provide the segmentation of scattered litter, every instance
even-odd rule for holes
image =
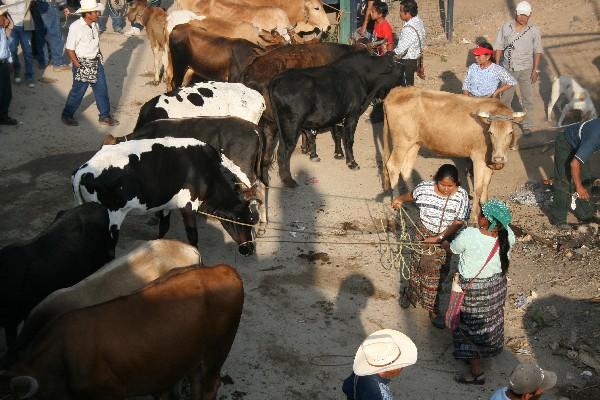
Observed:
[[[298,257],[304,259],[305,259],[310,262],[315,262],[318,260],[324,263],[329,262],[330,260],[328,253],[322,252],[318,252],[316,253],[311,251],[307,254],[299,254]]]
[[[515,308],[523,308],[533,302],[538,296],[536,291],[535,290],[531,290],[529,296],[524,295],[526,294],[521,293],[517,295],[514,301],[514,304]]]
[[[580,375],[583,377],[588,378],[593,376],[593,373],[591,371],[587,370],[583,371]]]
[[[544,185],[533,182],[527,182],[514,192],[509,195],[508,198],[512,202],[524,205],[543,207],[548,207],[552,204],[553,197],[551,189]]]
[[[297,232],[291,231],[288,233],[294,238],[298,237],[297,236]]]
[[[464,44],[469,44],[472,42],[468,40],[469,39],[463,38],[462,37],[461,43]]]

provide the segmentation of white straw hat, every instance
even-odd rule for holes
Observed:
[[[102,12],[104,11],[104,5],[100,3],[97,3],[96,0],[81,0],[80,4],[80,8],[76,11],[75,10],[75,14],[79,14],[87,12],[91,12],[95,11]]]
[[[358,376],[372,375],[378,373],[397,369],[409,366],[415,364],[417,360],[417,350],[416,346],[410,338],[404,334],[398,331],[390,329],[383,329],[373,333],[366,338],[358,349],[355,356],[353,367],[354,373]]]
[[[0,15],[2,15],[8,12],[8,5],[0,5]]]
[[[520,15],[523,15],[530,16],[532,12],[532,7],[530,3],[526,1],[522,1],[516,5],[516,13]]]

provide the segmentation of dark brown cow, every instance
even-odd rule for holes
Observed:
[[[247,86],[260,92],[265,99],[266,108],[263,114],[260,124],[264,131],[265,147],[263,151],[262,176],[267,180],[270,166],[272,162],[275,148],[277,143],[277,130],[271,110],[271,103],[268,96],[268,85],[272,78],[284,71],[293,68],[306,68],[327,65],[353,50],[352,46],[329,43],[316,43],[318,44],[292,45],[280,47],[255,58],[242,73],[240,81]],[[335,140],[336,144],[335,158],[343,158],[343,154],[338,140]]]
[[[241,315],[244,298],[243,283],[235,269],[227,265],[218,265],[213,267],[192,267],[176,269],[133,294],[104,303],[70,312],[52,321],[19,356],[17,361],[0,375],[0,399],[10,391],[13,396],[23,399],[33,397],[45,400],[76,400],[123,399],[127,397],[160,393],[166,391],[187,374],[192,374],[192,399],[215,399],[220,382],[220,371],[233,343]]]
[[[241,73],[255,56],[263,53],[261,47],[243,39],[234,39],[217,36],[209,33],[203,29],[187,24],[176,25],[169,37],[169,68],[167,68],[167,86],[170,91],[182,85],[186,72],[188,68],[195,74],[206,80],[211,80],[227,82],[237,82]]]

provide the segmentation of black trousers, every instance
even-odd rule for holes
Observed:
[[[402,82],[400,82],[400,85],[405,86],[414,86],[414,76],[417,69],[418,64],[416,59],[404,59],[399,61],[399,64],[403,66],[403,75]]]
[[[12,98],[11,77],[10,78],[9,63],[0,62],[0,119],[4,118],[8,116],[8,109]]]

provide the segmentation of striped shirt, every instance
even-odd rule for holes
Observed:
[[[499,86],[500,84],[505,85],[505,84],[513,86],[518,82],[502,67],[492,62],[488,67],[482,69],[477,63],[473,63],[469,67],[465,77],[462,90],[467,91],[473,96],[480,97],[488,97],[492,95]]]
[[[425,45],[425,28],[421,19],[417,15],[405,23],[399,34],[398,43],[393,52],[402,59],[418,59],[422,53],[422,49]]]
[[[469,198],[467,192],[461,187],[453,194],[449,197],[445,209],[446,197],[437,194],[434,189],[435,181],[424,181],[417,185],[412,194],[419,209],[421,222],[427,229],[436,235],[442,232],[456,220],[462,221],[467,219],[469,212]],[[443,213],[443,222],[441,220]]]

